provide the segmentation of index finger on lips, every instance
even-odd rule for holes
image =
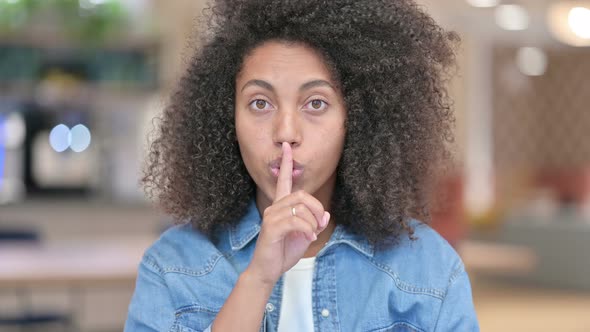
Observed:
[[[292,189],[292,179],[293,159],[291,147],[289,143],[283,141],[282,146],[282,158],[280,166],[276,189],[274,202],[278,201],[282,198],[290,194]]]

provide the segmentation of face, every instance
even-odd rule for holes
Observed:
[[[236,78],[236,90],[235,121],[237,137],[242,158],[249,173],[257,185],[257,200],[263,200],[268,204],[274,200],[278,171],[282,154],[281,143],[286,141],[291,145],[294,163],[293,172],[293,191],[302,189],[318,198],[324,205],[329,204],[336,178],[336,169],[341,156],[344,142],[346,112],[342,96],[327,67],[323,60],[314,50],[299,44],[289,44],[272,41],[263,44],[253,50],[244,60],[241,71]]]

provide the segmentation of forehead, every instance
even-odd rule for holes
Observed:
[[[296,43],[290,43],[275,41],[269,41],[255,48],[245,57],[239,74],[236,81],[240,81],[252,79],[280,80],[284,79],[289,80],[325,79],[331,81],[330,71],[327,64],[316,50],[302,44]]]

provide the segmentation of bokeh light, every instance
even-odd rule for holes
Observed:
[[[544,74],[546,70],[547,66],[547,57],[544,51],[538,48],[534,47],[523,47],[518,50],[516,60],[519,70],[524,74],[530,76],[540,76]]]
[[[485,8],[494,7],[498,5],[500,1],[498,0],[467,0],[467,3],[474,7]]]
[[[81,152],[87,149],[90,144],[91,140],[91,134],[88,128],[81,124],[77,124],[79,125],[74,126],[70,131],[71,142],[70,147],[74,152]]]
[[[528,14],[525,8],[519,5],[501,5],[496,8],[495,13],[495,17],[497,25],[503,29],[513,31],[524,30],[528,28],[530,19]]]
[[[62,152],[66,150],[70,145],[71,141],[70,131],[67,126],[63,124],[59,124],[52,129],[49,136],[49,141],[52,148],[57,152]]]
[[[24,141],[26,133],[26,128],[24,120],[21,114],[16,112],[12,112],[7,116],[5,120],[4,137],[4,142],[5,148],[10,149],[15,149],[21,147]]]
[[[583,7],[575,7],[570,10],[568,17],[568,22],[571,29],[576,35],[582,38],[586,39],[590,39],[590,9]]]

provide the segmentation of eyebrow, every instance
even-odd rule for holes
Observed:
[[[319,79],[318,80],[314,80],[306,83],[301,86],[299,90],[300,91],[302,91],[310,89],[317,87],[326,86],[334,90],[335,90],[332,84],[327,81]]]
[[[259,80],[256,79],[248,81],[242,88],[241,91],[242,91],[249,86],[258,86],[267,90],[274,92],[274,87],[269,83],[263,80]]]
[[[313,89],[311,88],[317,87],[326,86],[334,90],[335,89],[332,84],[325,80],[318,79],[304,83],[299,89],[300,92],[306,90]],[[249,86],[257,86],[265,89],[270,91],[274,93],[275,91],[274,87],[269,83],[263,80],[254,79],[249,81],[242,87],[241,91],[242,91]]]

